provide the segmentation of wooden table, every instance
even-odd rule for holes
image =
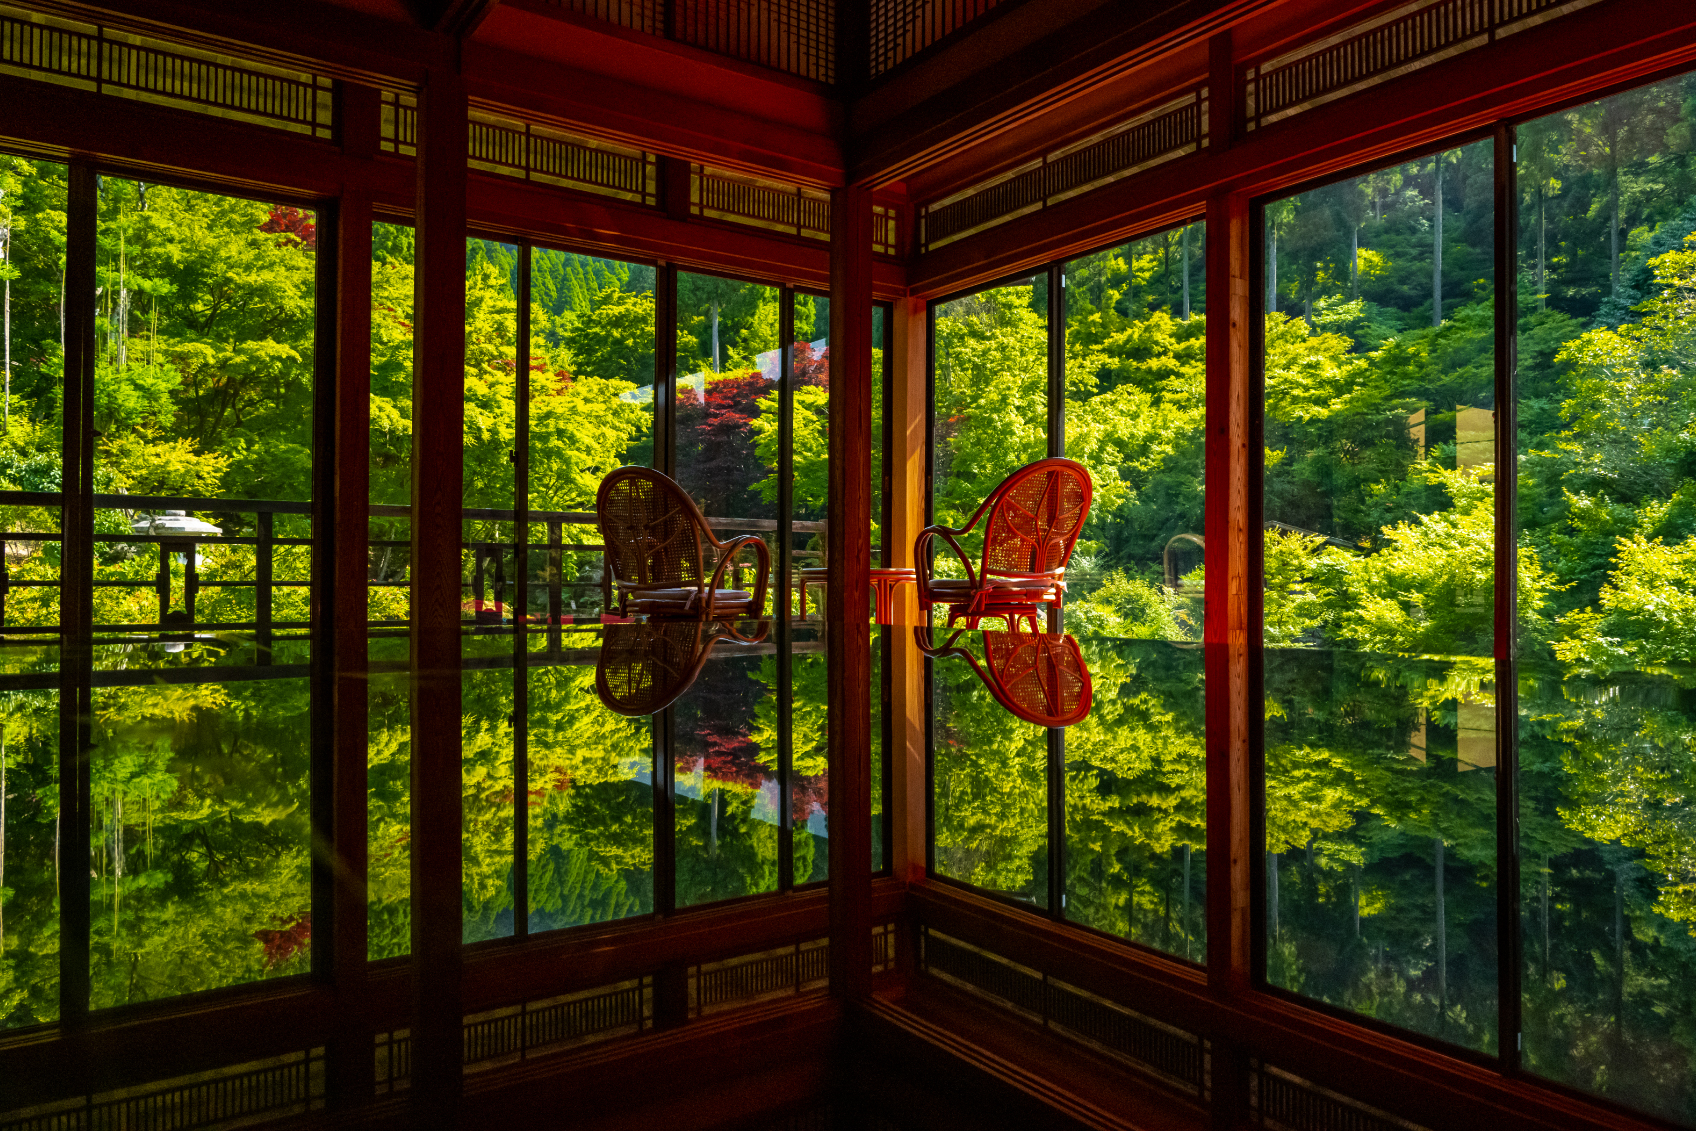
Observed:
[[[881,625],[892,624],[894,596],[897,586],[906,583],[916,583],[916,571],[910,568],[871,568],[869,572],[869,581],[874,594],[875,622]],[[830,577],[829,568],[818,567],[800,569],[800,617],[806,618],[806,590],[809,585],[826,585]]]

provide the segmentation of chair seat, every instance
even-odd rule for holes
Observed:
[[[700,599],[701,591],[694,588],[669,588],[634,591],[629,594],[629,602],[632,609],[637,613],[695,611]],[[736,589],[719,589],[712,592],[713,611],[745,611],[753,602],[749,592]]]
[[[974,592],[1002,593],[1033,597],[1056,587],[1057,583],[1050,579],[989,578],[986,582],[976,585],[964,579],[933,579],[927,585],[934,594],[945,598],[952,595],[967,596]]]

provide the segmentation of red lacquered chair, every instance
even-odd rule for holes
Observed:
[[[1016,620],[1028,620],[1034,632],[1038,610],[1058,603],[1065,589],[1064,572],[1089,511],[1094,488],[1088,471],[1076,461],[1050,457],[1022,467],[1003,481],[960,529],[932,525],[921,532],[915,542],[919,604],[927,613],[934,604],[949,608],[949,625],[962,618],[974,629],[982,617],[1001,617],[1012,628]],[[927,552],[932,539],[941,539],[959,558],[967,573],[964,579],[936,578]],[[983,551],[977,571],[957,540],[971,532],[981,519],[985,519]]]
[[[1068,727],[1085,719],[1094,703],[1091,675],[1074,636],[1016,631],[980,633],[983,650],[982,663],[970,649],[959,644],[966,632],[956,630],[942,645],[936,645],[930,626],[915,626],[914,633],[920,653],[935,658],[957,656],[966,659],[1000,705],[1019,718],[1043,727]]]
[[[746,535],[721,542],[715,538],[705,518],[684,491],[670,478],[648,468],[622,467],[607,475],[598,490],[596,512],[621,616],[631,613],[662,617],[720,618],[758,616],[764,610],[770,561],[769,550],[757,536]],[[755,592],[721,587],[727,567],[738,552],[751,545],[758,560]],[[718,554],[716,566],[708,573],[708,549]]]

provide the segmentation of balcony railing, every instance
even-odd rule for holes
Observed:
[[[310,629],[310,621],[275,616],[276,590],[310,588],[312,581],[277,577],[277,553],[280,548],[312,546],[312,537],[277,533],[277,516],[310,516],[313,507],[307,502],[100,493],[92,496],[95,509],[125,511],[126,520],[169,512],[254,515],[252,534],[231,535],[196,532],[96,532],[93,542],[119,561],[156,553],[158,567],[149,578],[94,576],[95,589],[151,589],[157,594],[157,622],[107,621],[93,624],[95,633],[156,633],[161,630],[253,632],[263,652],[278,631]],[[599,591],[597,613],[611,610],[610,578],[603,559],[595,580],[565,579],[565,553],[605,554],[601,542],[583,540],[574,528],[597,526],[594,512],[529,510],[521,516],[526,527],[545,526],[547,541],[522,543],[495,538],[467,539],[461,546],[469,555],[469,575],[462,583],[466,622],[496,630],[515,627],[513,612],[521,613],[523,623],[549,626],[554,632],[578,614],[576,594]],[[12,624],[7,601],[19,590],[61,588],[63,562],[59,578],[17,577],[11,555],[14,546],[62,543],[61,531],[0,531],[0,634],[13,636],[57,634],[59,623]],[[253,589],[255,613],[251,619],[199,620],[196,600],[209,589]],[[373,588],[410,588],[406,562],[391,567],[389,550],[410,548],[410,540],[374,537],[369,544],[373,554],[366,584]],[[201,549],[218,546],[253,546],[250,577],[202,577]],[[527,611],[509,609],[518,587],[508,563],[522,551],[526,566],[543,557],[540,579],[528,581]],[[0,491],[0,507],[62,508],[64,497],[54,492]],[[820,535],[820,549],[792,551],[793,572],[825,558],[823,521],[792,521],[793,533]],[[776,533],[780,524],[775,519],[709,518],[714,531],[724,533]],[[461,512],[462,522],[521,523],[519,511],[468,507]],[[371,519],[408,519],[411,511],[406,505],[371,505]],[[731,583],[739,588],[755,566],[733,565]],[[404,618],[372,618],[371,627],[404,627]]]

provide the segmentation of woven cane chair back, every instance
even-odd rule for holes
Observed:
[[[619,715],[642,716],[657,713],[679,698],[694,681],[719,636],[708,636],[703,622],[671,621],[650,623],[608,624],[603,626],[601,647],[596,670],[596,692],[606,707]]]
[[[1077,642],[1074,637],[1039,633],[985,631],[983,637],[985,650],[983,674],[995,698],[1011,712],[1023,720],[1045,727],[1071,726],[1087,716],[1093,701],[1093,683]]]
[[[609,564],[616,579],[626,585],[661,587],[699,586],[703,578],[703,535],[707,526],[694,504],[676,483],[660,473],[645,468],[625,467],[610,473],[602,483],[597,498],[597,511]]]
[[[1053,458],[1034,462],[1011,475],[992,495],[985,536],[981,576],[986,577],[1043,574],[1065,567],[1089,512],[1094,488],[1087,470],[1072,460]]]

